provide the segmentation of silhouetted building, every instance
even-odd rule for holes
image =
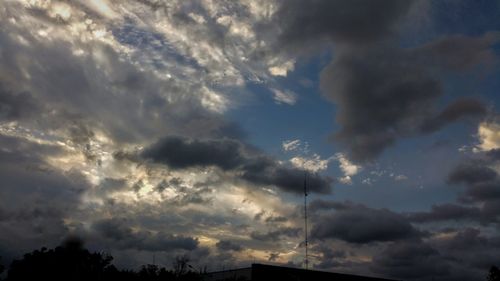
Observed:
[[[346,274],[312,270],[307,270],[303,269],[259,264],[252,264],[252,267],[238,269],[221,271],[208,273],[203,276],[203,281],[221,281],[228,280],[241,281],[245,280],[252,281],[268,280],[283,281],[303,281],[307,280],[320,281],[395,281],[395,280]]]

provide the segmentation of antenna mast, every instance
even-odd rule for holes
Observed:
[[[307,170],[304,174],[304,214],[305,234],[305,263],[306,271],[308,268],[308,262],[309,264],[308,255],[308,234],[307,215],[307,195],[308,197],[307,188]]]

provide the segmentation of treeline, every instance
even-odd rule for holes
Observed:
[[[71,239],[54,249],[49,249],[43,248],[26,254],[20,259],[12,261],[11,265],[6,269],[0,262],[0,276],[7,269],[6,279],[2,281],[24,281],[28,280],[33,281],[63,281],[110,281],[114,280],[125,281],[203,281],[203,272],[197,272],[188,264],[189,260],[185,257],[178,257],[173,264],[172,270],[150,264],[142,266],[138,271],[118,269],[112,264],[113,257],[109,255],[101,253],[92,253],[83,247],[83,243],[77,239]],[[500,270],[497,266],[492,266],[486,276],[486,281],[500,281]]]
[[[113,257],[109,255],[101,253],[92,253],[83,247],[83,243],[77,239],[72,239],[53,249],[49,249],[43,248],[26,254],[20,259],[13,261],[8,269],[0,264],[0,274],[7,269],[6,281],[24,281],[29,280],[34,281],[38,280],[57,281],[61,280],[70,281],[108,281],[112,280],[129,281],[171,281],[195,281],[202,280],[202,273],[191,269],[187,258],[183,257],[178,257],[174,263],[172,269],[168,269],[150,264],[142,266],[139,271],[117,269],[112,263]]]

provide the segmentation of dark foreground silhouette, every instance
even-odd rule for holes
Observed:
[[[494,266],[493,265],[490,269],[487,279],[487,281],[500,281],[500,269],[498,267]]]
[[[139,271],[125,270],[119,270],[112,263],[112,256],[100,253],[92,253],[85,249],[80,241],[76,240],[70,240],[60,246],[50,250],[43,248],[24,255],[22,259],[14,260],[11,264],[7,274],[7,281],[44,280],[56,281],[63,280],[77,281],[112,280],[128,281],[136,280],[155,281],[159,280],[166,281],[170,280],[189,281],[194,281],[201,280],[201,274],[193,271],[188,270],[188,259],[183,257],[177,258],[172,269],[168,270],[163,267],[159,267],[155,265],[144,265]]]
[[[49,249],[43,248],[24,255],[21,259],[13,261],[7,271],[6,281],[45,280],[56,281],[63,280],[67,281],[94,280],[100,281],[109,280],[132,281],[138,280],[151,281],[199,281],[214,274],[207,274],[190,270],[189,260],[185,257],[178,257],[173,264],[173,269],[168,270],[165,268],[150,264],[142,266],[139,271],[127,270],[119,270],[112,263],[112,256],[101,253],[92,253],[83,247],[83,243],[77,239],[71,239],[54,249]],[[500,270],[497,266],[492,266],[486,276],[486,281],[500,281]],[[0,276],[6,268],[0,262]],[[228,278],[232,280],[237,280],[237,278]]]

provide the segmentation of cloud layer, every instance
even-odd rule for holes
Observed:
[[[0,254],[4,262],[41,246],[53,247],[72,234],[82,236],[90,249],[111,252],[120,266],[133,267],[150,262],[154,253],[162,264],[169,264],[178,255],[189,255],[195,264],[216,270],[258,261],[301,266],[304,258],[303,206],[304,178],[310,192],[311,265],[316,268],[410,280],[474,280],[482,278],[490,265],[499,263],[500,239],[498,235],[500,196],[500,126],[495,114],[496,99],[488,75],[497,72],[499,32],[492,27],[443,32],[435,21],[453,11],[451,2],[436,4],[430,1],[368,0],[278,0],[109,1],[7,0],[0,3],[0,230]],[[389,164],[381,156],[390,149],[396,150]],[[429,150],[421,149],[425,142],[440,143]],[[419,160],[418,151],[427,153],[424,165]],[[424,36],[415,31],[428,23]],[[390,175],[390,181],[383,181],[383,173]],[[409,138],[412,146],[401,148]],[[456,89],[470,82],[473,86]],[[483,6],[469,3],[464,7]],[[316,152],[310,153],[309,142]]]

